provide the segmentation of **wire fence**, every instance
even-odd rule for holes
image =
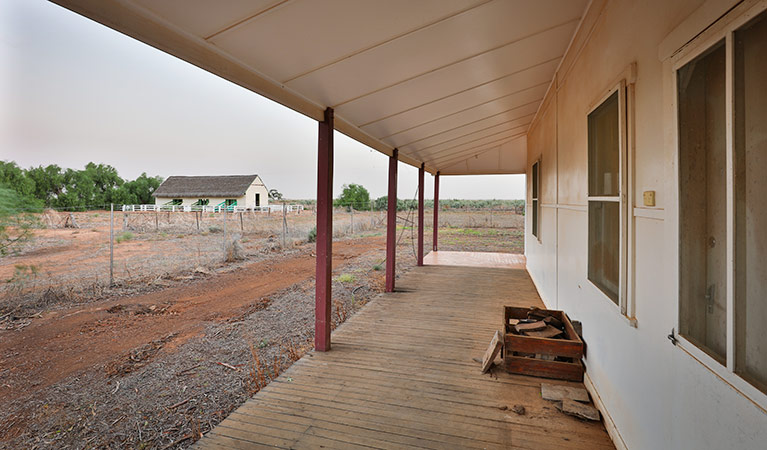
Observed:
[[[66,209],[48,209],[36,214],[32,237],[0,260],[0,315],[17,305],[31,301],[39,306],[101,296],[110,288],[124,289],[129,293],[166,284],[181,277],[193,278],[223,265],[246,260],[251,262],[288,254],[315,238],[315,205],[307,204],[302,209],[275,211],[208,212],[202,211],[122,211],[122,204],[110,212],[109,207],[82,211]],[[511,230],[521,236],[524,218],[512,208],[448,208],[440,210],[439,219],[444,248],[465,249],[464,240],[480,228],[491,234],[501,230]],[[376,206],[370,202],[333,208],[333,238],[382,236],[386,225],[386,211],[369,210]],[[408,241],[415,255],[417,213],[414,203],[397,213],[398,242]],[[424,243],[426,253],[431,249],[432,208],[424,211],[424,223],[428,233]]]

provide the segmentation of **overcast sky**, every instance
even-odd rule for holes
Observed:
[[[1,0],[0,9],[0,160],[13,160],[23,167],[53,164],[80,169],[89,161],[113,165],[123,178],[134,178],[142,172],[157,176],[259,173],[269,188],[276,188],[289,198],[314,198],[316,194],[316,156],[317,122],[178,59],[43,0]],[[344,183],[362,183],[375,198],[386,194],[387,157],[336,132],[334,193],[337,197]],[[524,175],[442,177],[441,198],[493,199],[524,198]],[[400,163],[398,198],[413,198],[417,185],[417,169]],[[433,178],[427,173],[425,195],[432,198]]]

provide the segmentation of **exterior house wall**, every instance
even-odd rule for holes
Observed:
[[[268,206],[269,202],[268,190],[267,189],[260,177],[256,177],[256,178],[249,188],[248,188],[244,197],[245,206],[249,208],[255,207],[255,195],[256,193],[260,194],[260,206]],[[238,199],[238,205],[241,203]]]
[[[235,197],[182,197],[182,206],[189,206],[195,203],[201,198],[209,198],[209,206],[215,206],[230,198],[236,198],[238,206],[244,206],[248,208],[255,208],[255,194],[260,193],[260,206],[268,206],[269,202],[268,190],[259,176],[257,176],[248,188],[243,196]],[[155,197],[155,205],[162,205],[178,197]]]
[[[677,322],[678,297],[677,272],[678,224],[674,93],[669,55],[699,34],[737,2],[727,0],[717,1],[682,0],[612,1],[594,0],[565,58],[528,135],[528,176],[534,162],[541,159],[541,205],[539,240],[530,234],[531,213],[526,215],[526,253],[529,271],[545,303],[551,308],[563,309],[574,319],[581,320],[588,351],[585,358],[587,381],[593,387],[607,414],[605,420],[617,446],[635,449],[763,449],[767,438],[767,396],[744,391],[681,345],[675,346],[666,338]],[[634,62],[636,66],[633,107],[634,142],[628,144],[633,156],[628,214],[633,231],[628,268],[630,311],[636,326],[606,296],[587,279],[588,231],[587,196],[587,115]],[[656,191],[656,207],[642,207],[642,191]]]

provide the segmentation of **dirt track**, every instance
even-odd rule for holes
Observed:
[[[309,247],[300,254],[279,259],[258,262],[233,272],[191,280],[185,284],[140,296],[107,300],[78,307],[46,313],[21,330],[3,333],[0,343],[0,366],[3,370],[0,397],[7,401],[29,396],[74,374],[95,366],[107,365],[120,355],[147,343],[172,336],[166,347],[174,347],[201,333],[208,322],[228,320],[246,314],[271,294],[314,277],[315,259]],[[384,246],[384,238],[379,236],[334,243],[334,267],[343,267],[344,261]]]

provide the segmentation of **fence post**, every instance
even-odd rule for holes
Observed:
[[[113,286],[114,282],[113,272],[114,252],[114,205],[113,202],[110,206],[110,280],[109,287]]]
[[[350,234],[354,235],[354,208],[352,203],[351,210],[351,232]]]
[[[223,215],[223,243],[224,259],[226,259],[227,255],[227,219],[226,215],[227,213],[225,209],[221,209],[221,211]]]
[[[490,227],[493,228],[493,206],[491,203],[490,210]]]
[[[284,201],[282,206],[283,224],[282,241],[282,245],[283,251],[284,251],[286,244],[287,221],[286,218],[286,206]]]
[[[199,212],[195,211],[196,225],[198,231],[200,230],[200,226],[199,221],[200,221],[200,217],[202,214],[202,212]]]
[[[240,216],[241,232],[245,233],[244,232],[243,215],[242,211],[241,213],[240,211],[239,216]]]
[[[159,229],[159,222],[157,209],[155,209],[155,219],[156,233]]]

